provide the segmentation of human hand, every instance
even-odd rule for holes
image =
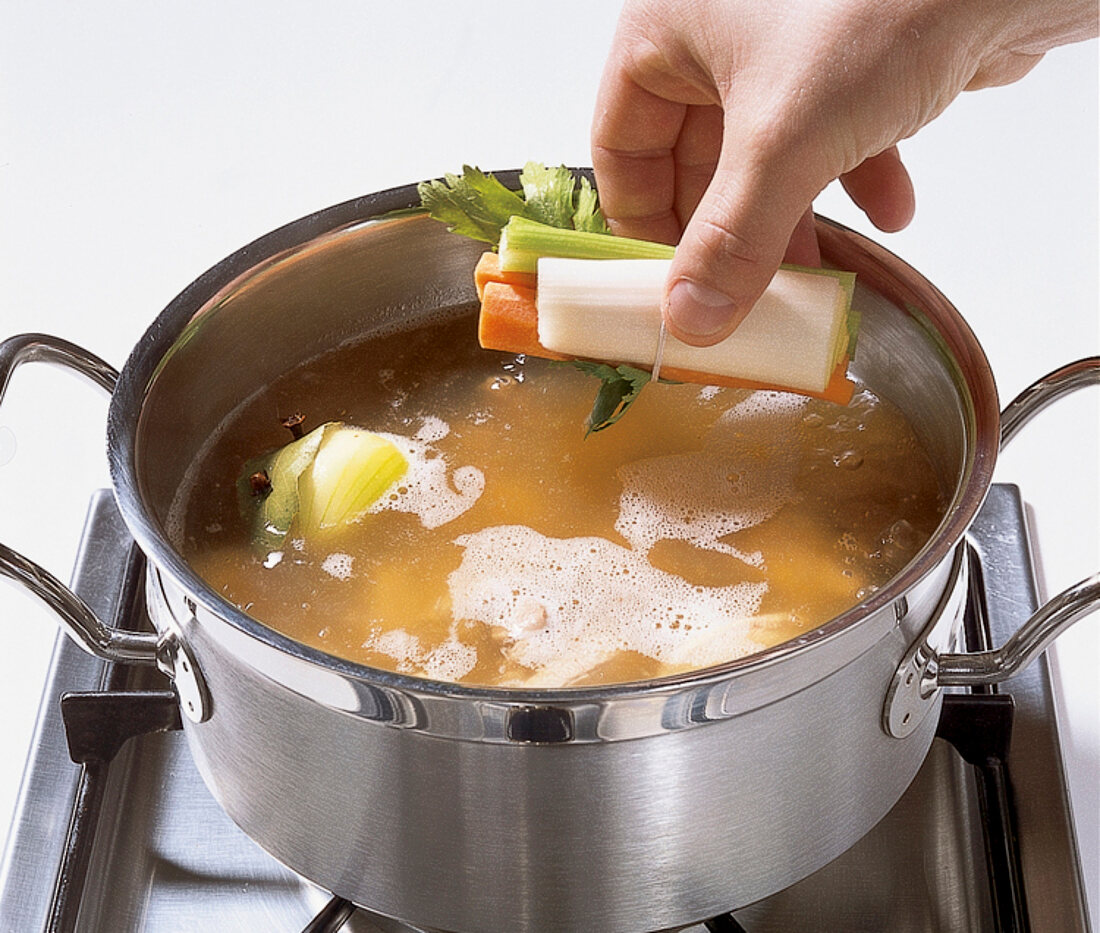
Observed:
[[[671,333],[692,345],[714,344],[734,330],[766,287],[781,260],[816,265],[818,256],[811,209],[813,198],[837,177],[851,198],[881,230],[904,228],[914,214],[913,188],[895,145],[937,116],[961,91],[1019,80],[1052,46],[1096,35],[1095,0],[884,0],[626,0],[601,84],[592,133],[593,162],[603,209],[616,233],[679,244],[667,283],[664,313]]]

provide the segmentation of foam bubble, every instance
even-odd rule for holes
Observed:
[[[436,442],[447,436],[450,432],[450,427],[447,422],[436,416],[424,416],[421,425],[415,435],[415,439],[428,444]]]
[[[450,681],[457,681],[473,669],[477,661],[477,651],[473,646],[462,643],[453,635],[426,655],[423,661],[423,668],[426,675],[437,680]]]
[[[795,496],[792,483],[797,469],[795,434],[805,400],[782,393],[756,392],[723,414],[708,433],[701,450],[639,460],[617,471],[622,485],[616,529],[636,550],[646,553],[660,540],[682,540],[699,548],[729,554],[757,567],[763,564],[760,552],[745,552],[722,539],[767,520]],[[749,422],[766,419],[776,442],[764,448],[754,438],[761,436]]]
[[[431,650],[426,649],[419,637],[402,629],[383,631],[376,629],[364,640],[361,646],[392,658],[398,671],[408,673],[420,673],[435,679],[447,681],[458,681],[475,667],[477,660],[477,649],[459,641],[453,626],[449,637]]]
[[[549,538],[524,525],[493,526],[455,539],[465,549],[461,564],[448,578],[454,620],[476,620],[505,629],[512,641],[506,652],[515,661],[536,671],[559,664],[564,656],[581,674],[618,651],[633,651],[667,663],[703,666],[749,654],[761,648],[749,635],[749,625],[767,588],[764,583],[742,583],[719,587],[700,587],[650,565],[644,554],[599,537]]]
[[[353,557],[347,553],[334,552],[326,556],[321,565],[322,569],[331,576],[341,580],[349,580],[352,574]]]
[[[382,654],[393,660],[398,671],[407,673],[414,670],[417,658],[423,655],[420,638],[404,629],[392,629],[384,631],[375,630],[362,642],[362,647]]]
[[[484,475],[480,469],[467,465],[451,469],[446,460],[427,438],[438,440],[449,434],[449,426],[439,418],[424,418],[424,424],[413,438],[383,433],[409,459],[408,471],[394,488],[371,507],[370,512],[391,510],[416,514],[425,528],[432,529],[448,523],[463,514],[477,502],[484,489]]]

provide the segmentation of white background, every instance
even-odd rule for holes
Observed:
[[[104,2],[92,4],[7,0],[0,8],[0,336],[34,330],[65,336],[120,366],[144,329],[175,294],[220,258],[282,223],[359,194],[456,170],[466,161],[488,169],[520,166],[525,160],[588,164],[588,130],[597,82],[618,10],[615,2],[465,2],[326,3]],[[901,149],[918,187],[918,217],[904,234],[877,237],[934,281],[966,315],[988,353],[1005,403],[1032,380],[1070,359],[1100,351],[1097,257],[1097,47],[1093,42],[1053,52],[1019,85],[966,95]],[[103,447],[106,401],[98,392],[50,367],[21,368],[0,410],[0,539],[67,578],[91,490],[107,484]],[[1051,594],[1098,568],[1098,393],[1090,391],[1061,403],[1030,425],[1000,460],[997,479],[1019,483],[1035,512],[1046,589]],[[1063,636],[1053,651],[1092,916],[1098,918],[1098,775],[1100,771],[1100,617],[1094,615]],[[0,827],[12,811],[54,636],[53,617],[11,586],[0,587]],[[818,202],[819,211],[871,233],[839,190],[829,189]]]

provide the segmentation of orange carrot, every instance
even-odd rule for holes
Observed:
[[[481,256],[475,270],[475,283],[479,300],[483,298],[485,283],[490,282],[495,282],[521,286],[530,289],[535,289],[537,278],[536,273],[512,272],[501,272],[498,253],[487,251]]]
[[[830,401],[845,407],[850,402],[856,387],[854,382],[847,377],[848,359],[846,355],[837,365],[824,389],[818,392],[745,379],[670,367],[661,366],[660,377],[679,382],[706,384],[727,387],[790,392]]]
[[[546,349],[538,342],[538,330],[536,296],[534,288],[488,280],[483,289],[478,335],[482,348],[559,360],[570,358]]]
[[[573,358],[546,349],[539,343],[536,293],[533,287],[487,279],[481,289],[482,304],[479,319],[479,342],[483,348],[556,360],[564,360]],[[823,399],[843,406],[849,404],[856,386],[847,376],[848,360],[846,356],[838,364],[824,390],[820,392],[793,389],[789,387],[671,367],[662,367],[661,376],[673,381],[738,388],[786,391]]]

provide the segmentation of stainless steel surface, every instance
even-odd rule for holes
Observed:
[[[956,549],[951,571],[951,581],[925,628],[911,645],[890,682],[883,710],[883,727],[889,735],[900,739],[910,735],[935,706],[938,692],[928,673],[938,656],[937,646],[954,645],[959,624],[962,620],[969,580],[966,548],[961,545]]]
[[[186,646],[180,643],[176,632],[170,628],[154,632],[133,632],[119,630],[104,622],[79,594],[40,565],[0,542],[0,573],[46,603],[60,619],[66,632],[89,654],[107,661],[154,665],[173,679],[179,673],[178,689],[184,714],[199,723],[209,716],[210,703],[201,675],[197,670]],[[42,334],[25,334],[12,337],[0,343],[0,403],[16,369],[26,362],[44,362],[73,370],[108,392],[113,391],[118,381],[118,372],[98,357],[68,341]]]
[[[44,568],[5,545],[0,544],[0,575],[7,577],[44,601],[60,618],[73,638],[93,655],[108,660],[156,663],[158,638],[155,634],[119,632],[104,624],[84,601]],[[0,343],[0,403],[15,371],[24,362],[45,362],[73,370],[108,392],[115,388],[118,372],[96,356],[67,341],[41,334],[26,334],[11,337]]]
[[[9,382],[15,370],[21,365],[28,362],[45,362],[65,367],[83,375],[108,392],[113,391],[118,379],[118,371],[95,355],[68,341],[44,334],[23,334],[9,338],[0,343],[0,400],[4,396]]]
[[[1031,663],[1061,632],[1093,610],[1100,601],[1100,572],[1083,579],[1050,599],[998,648],[962,655],[945,654],[930,660],[923,677],[930,691],[937,685],[972,686],[1001,683]],[[1001,447],[1011,441],[1025,424],[1056,400],[1079,389],[1100,384],[1100,356],[1077,360],[1037,380],[1025,389],[1004,408],[1001,420]]]
[[[0,543],[0,576],[5,576],[45,602],[61,620],[66,631],[89,653],[104,660],[157,665],[162,637],[155,633],[134,633],[118,631],[103,623],[85,601],[39,565]]]
[[[1063,366],[1031,384],[1007,405],[1002,413],[1001,436],[1002,447],[1014,438],[1022,426],[1057,399],[1080,388],[1100,384],[1100,357],[1088,357]]]
[[[57,634],[50,676],[44,690],[33,744],[19,798],[16,818],[12,825],[0,869],[0,930],[22,933],[41,930],[45,925],[81,770],[69,758],[59,711],[60,698],[66,691],[100,689],[108,665],[78,648],[64,633]],[[108,492],[101,492],[92,503],[72,583],[75,592],[82,595],[96,613],[111,620],[119,609],[118,597],[131,540]]]
[[[933,698],[937,689],[944,686],[981,686],[1001,683],[1030,664],[1067,628],[1094,610],[1100,599],[1100,572],[1068,588],[1050,599],[1028,619],[999,647],[964,654],[938,653],[934,645],[943,643],[934,639],[936,630],[946,624],[937,612],[930,624],[929,633],[923,633],[908,652],[891,684],[884,713],[884,724],[890,734],[901,738],[908,733],[911,722]],[[1007,444],[1028,421],[1056,400],[1081,388],[1100,384],[1100,358],[1086,358],[1067,365],[1037,380],[1013,400],[1002,413],[1001,445]]]
[[[210,795],[196,771],[182,735],[149,735],[131,742],[114,762],[76,933],[166,933],[185,930],[300,932],[330,896],[279,864],[234,825]],[[937,740],[912,786],[888,815],[850,850],[803,881],[734,915],[750,933],[799,933],[834,928],[856,933],[994,933],[976,794],[970,769],[947,744]],[[1083,933],[1087,930],[1046,662],[1044,658],[1005,685],[1016,699],[1016,727],[1009,763],[1018,817],[1024,887],[1032,933]],[[0,929],[31,933],[42,930],[79,770],[68,761],[54,703],[62,691],[99,688],[105,666],[60,637],[55,667],[45,698],[35,756],[29,765],[19,816],[9,843],[0,892]],[[994,641],[1015,630],[1037,605],[1018,491],[995,485],[973,526],[971,544],[982,559],[980,576]],[[104,617],[110,618],[129,541],[106,493],[97,499],[74,583]],[[344,928],[349,933],[414,933],[416,928],[358,911]]]
[[[212,715],[213,705],[205,680],[189,648],[184,642],[177,629],[170,625],[160,630],[157,647],[157,668],[170,678],[177,694],[182,714],[191,722],[197,724],[204,722]]]
[[[431,927],[467,930],[637,929],[641,923],[669,927],[756,900],[805,876],[847,848],[881,818],[913,779],[932,739],[938,695],[908,737],[894,740],[880,726],[889,675],[939,603],[950,578],[950,558],[986,493],[998,444],[996,392],[986,360],[966,325],[943,296],[900,260],[855,234],[821,221],[824,255],[861,275],[856,301],[863,318],[857,375],[906,411],[951,496],[946,518],[924,552],[888,586],[836,620],[783,646],[704,672],[639,685],[540,692],[495,691],[435,683],[351,665],[290,641],[225,603],[191,572],[171,544],[188,470],[237,404],[284,369],[348,339],[461,311],[471,296],[469,273],[477,249],[421,216],[379,217],[416,201],[412,187],[374,195],[311,215],[244,248],[199,279],[162,313],[130,356],[111,401],[107,449],[122,517],[150,560],[148,605],[156,629],[180,639],[197,685],[184,696],[188,738],[200,772],[229,816],[280,859],[343,896]],[[848,767],[856,758],[877,777],[870,784]]]
[[[1100,601],[1100,572],[1051,598],[1000,647],[986,651],[962,654],[940,654],[930,665],[930,686],[976,686],[1002,683],[1031,663],[1067,628],[1094,610]]]
[[[180,735],[151,737],[134,750],[126,779],[114,787],[108,817],[121,825],[96,855],[93,870],[96,883],[89,893],[79,933],[127,933],[131,931],[256,929],[258,917],[267,933],[299,933],[330,897],[272,860],[228,821],[205,792],[194,793],[201,784]],[[750,933],[795,933],[828,929],[873,933],[936,931],[993,933],[976,799],[967,768],[949,746],[937,740],[913,787],[884,820],[849,852],[797,886],[735,914]],[[347,933],[415,929],[361,911],[344,928]],[[163,787],[164,802],[135,792],[140,787]],[[188,801],[184,809],[166,802],[183,797]]]
[[[1002,689],[1012,695],[1016,708],[1009,762],[1031,931],[1085,933],[1089,929],[1055,707],[1049,664],[1045,656],[1003,683]],[[982,563],[981,585],[993,644],[1001,643],[1011,636],[1039,606],[1028,520],[1018,488],[995,484],[969,535]]]

